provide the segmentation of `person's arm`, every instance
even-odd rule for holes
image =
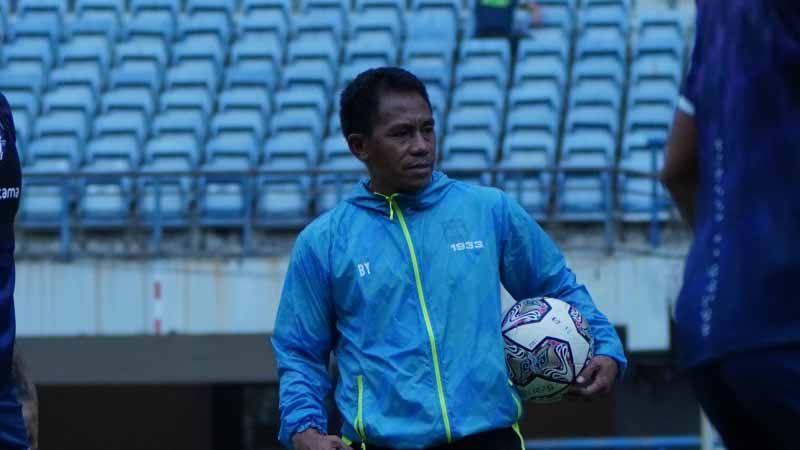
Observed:
[[[281,421],[279,439],[286,447],[301,450],[317,450],[335,448],[347,448],[336,436],[327,436],[327,418],[324,401],[331,388],[328,366],[335,324],[335,317],[328,287],[328,268],[315,252],[306,233],[301,233],[293,250],[284,284],[272,339],[278,367]]]
[[[676,112],[667,148],[667,152],[664,167],[659,177],[670,193],[684,220],[690,227],[694,228],[695,220],[695,200],[699,184],[698,163],[698,142],[696,125],[692,115],[693,107],[686,99],[682,97],[681,104]]]
[[[549,237],[519,204],[504,195],[501,216],[503,238],[500,259],[501,280],[506,290],[518,301],[527,298],[544,296],[561,299],[574,306],[589,323],[594,337],[594,357],[581,374],[586,380],[577,380],[583,385],[580,393],[590,396],[610,390],[615,380],[622,376],[627,364],[620,339],[605,315],[598,310],[585,286],[577,282],[575,275],[567,265],[561,252]]]

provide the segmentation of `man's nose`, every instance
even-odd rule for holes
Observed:
[[[433,143],[435,138],[433,138],[429,135],[427,135],[421,130],[417,130],[414,135],[413,140],[411,144],[411,152],[415,154],[425,154],[431,152],[433,148]]]

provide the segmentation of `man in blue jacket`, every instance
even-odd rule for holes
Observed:
[[[21,190],[21,173],[15,138],[15,129],[9,105],[5,97],[0,93],[0,448],[13,450],[20,449],[27,449],[26,428],[11,374],[15,338],[14,291],[15,279],[14,252],[14,232],[13,223],[18,209]]]
[[[499,190],[457,182],[432,169],[436,158],[434,123],[425,86],[414,76],[398,67],[367,70],[350,83],[341,95],[341,125],[352,153],[368,167],[370,179],[359,184],[347,198],[300,233],[291,256],[272,341],[276,352],[280,379],[281,442],[300,450],[314,450],[356,447],[372,449],[469,449],[517,450],[525,447],[515,424],[522,415],[522,404],[508,378],[501,333],[501,283],[516,300],[537,296],[559,297],[576,306],[593,327],[596,355],[582,373],[576,393],[590,397],[609,390],[626,363],[618,337],[607,319],[597,310],[585,288],[577,282],[556,246],[519,205]],[[342,437],[326,436],[327,419],[322,403],[332,387],[327,370],[331,349],[335,355],[340,374],[335,391],[336,405],[343,418]]]

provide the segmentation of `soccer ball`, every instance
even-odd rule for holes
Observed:
[[[593,340],[588,323],[576,308],[561,300],[543,297],[522,300],[513,305],[506,314],[501,327],[504,341],[506,361],[511,380],[523,399],[539,403],[549,403],[559,401],[592,356]]]

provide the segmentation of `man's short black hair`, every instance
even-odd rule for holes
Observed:
[[[354,133],[370,136],[373,130],[374,121],[378,113],[379,95],[384,91],[415,92],[421,95],[431,109],[431,104],[424,84],[413,74],[399,67],[381,67],[367,70],[361,73],[347,85],[341,95],[340,102],[340,119],[342,132],[345,138]]]

